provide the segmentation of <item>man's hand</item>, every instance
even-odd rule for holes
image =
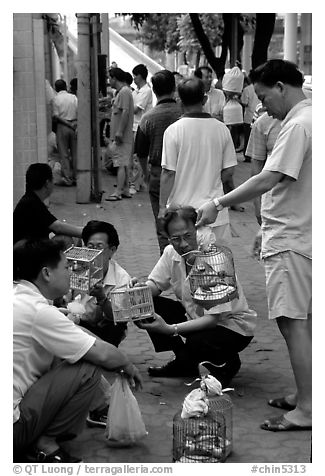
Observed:
[[[205,225],[213,223],[216,219],[218,215],[218,211],[213,201],[209,201],[211,202],[207,202],[198,209],[196,227],[205,226]]]
[[[137,390],[142,389],[143,383],[142,378],[138,369],[131,363],[122,369],[122,370],[125,375],[126,376],[131,387],[136,389]]]
[[[155,313],[154,316],[154,321],[152,322],[145,322],[140,320],[135,322],[137,326],[138,327],[145,330],[162,334],[167,335],[172,335],[174,331],[173,326],[167,324],[161,316]]]
[[[122,133],[116,132],[115,137],[115,141],[117,145],[121,144],[123,142],[122,139],[123,136]]]
[[[104,291],[103,285],[101,282],[96,284],[91,288],[89,295],[96,297],[97,301],[104,301],[102,300],[106,299],[106,295]]]

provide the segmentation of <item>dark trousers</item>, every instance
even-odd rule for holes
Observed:
[[[157,352],[172,350],[175,354],[176,358],[184,364],[197,366],[201,361],[209,361],[217,365],[238,359],[238,353],[242,351],[252,341],[252,336],[244,336],[229,329],[221,326],[216,327],[186,335],[186,343],[179,337],[168,336],[155,333],[148,333]],[[154,298],[155,312],[160,315],[169,324],[174,324],[186,321],[185,310],[181,303],[161,296]]]
[[[35,442],[42,435],[64,439],[71,439],[81,432],[90,406],[100,380],[101,374],[100,370],[89,362],[79,361],[72,365],[64,361],[59,363],[32,385],[20,403],[20,418],[13,426],[13,432],[14,454],[19,453]]]
[[[247,157],[246,155],[246,151],[249,140],[250,135],[251,131],[251,125],[247,123],[244,123],[244,156]]]
[[[77,157],[77,136],[75,131],[71,128],[63,124],[58,123],[56,136],[57,144],[58,151],[60,156],[61,170],[62,177],[69,180],[76,179]]]
[[[161,168],[160,166],[152,166],[150,171],[148,188],[149,192],[149,196],[154,217],[155,218],[156,230],[160,251],[160,254],[162,254],[164,249],[169,243],[168,239],[162,228],[161,223],[158,219],[159,207],[160,184]]]
[[[114,322],[106,321],[104,325],[100,326],[91,324],[86,321],[81,320],[79,325],[87,329],[104,341],[109,343],[117,347],[118,347],[121,342],[125,336],[126,331],[127,327],[127,323],[120,323],[114,324]]]

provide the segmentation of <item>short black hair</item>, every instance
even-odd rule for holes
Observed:
[[[191,106],[200,103],[202,103],[205,95],[204,85],[201,79],[194,77],[188,78],[182,81],[178,86],[178,93],[181,100],[184,106]]]
[[[125,73],[121,68],[115,67],[117,68],[110,68],[109,71],[109,76],[110,76],[121,82],[124,82],[125,80]]]
[[[67,90],[67,85],[64,79],[59,79],[55,81],[55,88],[56,92],[61,92],[59,91]]]
[[[302,87],[303,83],[303,75],[296,64],[292,62],[286,60],[278,59],[272,59],[259,66],[249,74],[253,83],[261,83],[268,87],[272,87],[279,81],[283,82],[284,84],[288,84],[294,87]]]
[[[47,180],[53,181],[53,175],[51,167],[46,163],[34,163],[29,166],[26,173],[26,191],[36,191],[41,189],[45,184]]]
[[[131,74],[129,72],[125,72],[125,81],[130,87],[132,83],[133,82],[133,78]]]
[[[107,222],[96,220],[90,220],[82,230],[82,240],[86,246],[91,236],[97,233],[105,233],[107,236],[107,242],[110,247],[114,246],[114,247],[118,248],[119,244],[120,244],[118,234],[114,226]]]
[[[132,73],[135,75],[141,75],[141,76],[145,81],[148,75],[148,71],[147,67],[143,64],[139,64],[133,68]]]
[[[65,248],[64,243],[59,240],[55,241],[48,239],[32,240],[34,239],[24,239],[19,241],[14,245],[13,252],[13,277],[14,281],[22,280],[23,279],[31,282],[35,281],[43,267],[47,266],[52,268],[56,268],[62,258],[62,254]]]
[[[153,75],[151,79],[153,90],[156,96],[161,96],[171,94],[175,91],[175,77],[172,72],[166,70],[162,70],[157,72]]]
[[[168,228],[171,222],[177,219],[181,219],[187,223],[191,223],[195,225],[197,218],[197,214],[194,208],[189,206],[182,207],[170,207],[166,212],[163,218],[163,229],[166,235],[170,236]]]
[[[194,76],[200,79],[202,79],[202,71],[205,70],[212,74],[213,72],[212,68],[211,68],[208,66],[200,66],[202,67],[198,67],[194,72]]]

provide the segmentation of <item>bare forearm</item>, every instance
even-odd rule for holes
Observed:
[[[177,330],[178,334],[185,336],[192,333],[201,331],[214,328],[217,326],[217,321],[215,316],[211,315],[204,315],[202,317],[177,324]],[[171,334],[175,333],[175,325],[171,325]]]
[[[170,194],[174,185],[175,177],[175,171],[164,169],[162,169],[161,177],[160,182],[160,198],[159,202],[160,208],[165,208]]]
[[[57,220],[51,224],[49,228],[50,230],[56,234],[61,234],[69,236],[77,237],[81,237],[82,231],[82,227],[77,226],[66,223],[64,223],[58,220]]]
[[[118,134],[123,135],[125,129],[128,122],[129,115],[129,111],[125,109],[123,109],[121,116],[120,126],[118,131],[117,132]]]
[[[107,370],[121,370],[126,366],[130,365],[130,362],[126,356],[113,345],[103,341],[99,339],[96,339],[95,343],[88,352],[84,355],[84,359]]]

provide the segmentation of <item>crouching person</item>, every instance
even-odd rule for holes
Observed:
[[[194,303],[191,296],[189,281],[187,277],[190,270],[191,252],[198,249],[198,234],[195,227],[197,213],[191,206],[167,211],[164,218],[164,228],[169,238],[170,244],[165,249],[163,254],[148,277],[147,284],[152,292],[156,314],[154,321],[150,323],[139,321],[138,326],[147,331],[157,352],[173,350],[176,358],[162,367],[149,367],[148,371],[150,376],[161,377],[198,376],[198,364],[203,361],[208,361],[220,367],[205,365],[215,377],[222,383],[223,387],[228,385],[241,366],[241,362],[238,354],[249,344],[253,337],[257,316],[255,311],[249,309],[241,285],[237,282],[239,296],[231,302],[215,306],[208,310]],[[159,296],[161,292],[171,288],[178,301]],[[130,284],[135,286],[137,279],[133,278]]]
[[[141,386],[141,378],[138,371],[124,354],[112,345],[84,332],[49,302],[66,294],[69,289],[69,270],[62,243],[46,239],[38,241],[20,241],[14,248],[14,281],[13,332],[13,435],[14,457],[27,462],[62,463],[80,462],[81,458],[71,456],[60,447],[60,442],[74,438],[82,429],[91,406],[98,400],[97,392],[101,378],[101,368],[113,371],[124,371],[132,386]]]

